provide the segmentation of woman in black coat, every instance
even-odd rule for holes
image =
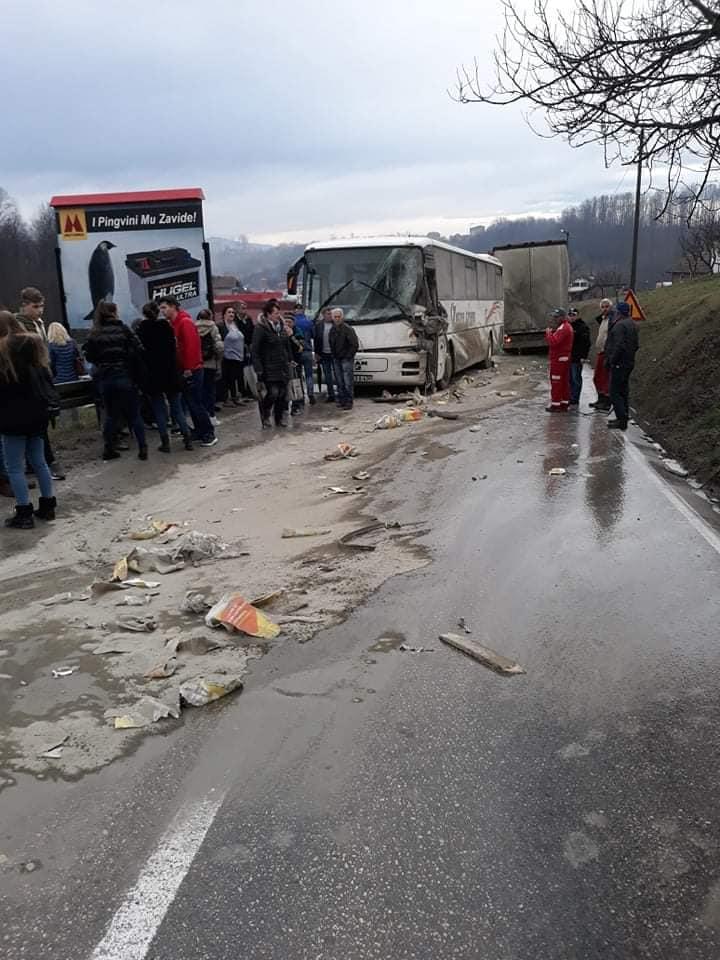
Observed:
[[[268,429],[271,425],[270,415],[274,415],[275,424],[280,427],[287,427],[288,383],[290,378],[292,357],[289,338],[284,328],[283,319],[276,301],[271,300],[266,305],[254,330],[252,344],[252,360],[257,377],[260,394],[259,405],[262,427]]]
[[[147,460],[147,448],[145,428],[140,412],[140,399],[138,388],[145,376],[143,348],[137,337],[119,318],[116,304],[101,302],[96,310],[94,323],[83,349],[87,360],[96,368],[98,384],[105,410],[103,461],[117,459],[120,455],[114,447],[114,440],[124,420],[133,431],[138,442],[138,456],[140,460]]]
[[[170,454],[170,440],[168,428],[168,402],[172,416],[182,433],[185,449],[192,450],[191,432],[182,407],[175,335],[170,324],[160,313],[157,303],[150,301],[143,306],[143,318],[137,329],[137,334],[145,350],[147,371],[145,386],[145,392],[149,399],[161,439],[160,452]]]

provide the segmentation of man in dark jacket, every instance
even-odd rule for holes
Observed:
[[[273,413],[276,426],[287,427],[288,388],[291,366],[291,355],[289,339],[284,329],[282,316],[276,301],[268,301],[254,330],[252,344],[252,361],[257,377],[260,395],[259,405],[262,427],[267,429],[272,425],[270,417]]]
[[[570,309],[568,316],[574,333],[570,364],[570,385],[571,391],[570,406],[578,406],[582,390],[582,379],[583,361],[587,359],[590,351],[591,343],[590,331],[587,325],[581,317],[577,309]]]
[[[344,410],[350,410],[353,406],[354,369],[354,359],[359,347],[358,338],[353,328],[345,322],[343,309],[335,308],[332,312],[333,327],[329,337],[334,367],[334,373],[337,389],[337,402],[339,407]]]
[[[630,315],[630,305],[625,302],[618,302],[616,306],[615,320],[610,324],[605,349],[605,364],[610,373],[610,398],[617,419],[607,422],[610,429],[627,430],[629,412],[629,382],[635,361],[635,356],[639,347],[639,340],[636,325]]]

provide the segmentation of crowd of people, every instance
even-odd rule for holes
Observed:
[[[629,384],[639,344],[637,328],[631,317],[629,304],[623,301],[617,302],[614,308],[610,299],[602,299],[600,307],[602,312],[595,318],[599,328],[596,339],[596,359],[593,377],[598,399],[588,405],[596,411],[606,413],[614,410],[615,418],[608,420],[608,428],[626,431],[629,417]],[[556,309],[553,314],[554,325],[546,329],[545,337],[549,348],[549,361],[551,398],[547,411],[551,413],[566,411],[579,405],[583,383],[582,368],[590,353],[592,340],[589,328],[576,309]]]
[[[324,309],[315,321],[299,307],[284,315],[277,300],[268,300],[258,318],[250,318],[242,302],[224,308],[220,322],[205,308],[194,318],[170,295],[143,305],[142,316],[129,327],[120,316],[116,303],[100,302],[88,335],[81,349],[61,323],[43,323],[44,296],[37,288],[26,288],[21,292],[19,312],[0,311],[0,494],[15,498],[15,514],[6,521],[8,527],[32,529],[35,518],[53,520],[57,506],[53,481],[64,479],[51,447],[47,429],[61,411],[56,385],[91,376],[102,417],[102,460],[116,460],[128,448],[127,435],[134,435],[139,460],[148,460],[148,427],[157,428],[160,454],[170,454],[172,434],[178,434],[185,449],[215,446],[220,404],[232,406],[257,400],[262,429],[287,428],[290,416],[300,416],[325,385],[324,400],[344,410],[352,410],[354,358],[359,346],[356,333],[345,321],[342,309]],[[31,502],[28,474],[34,474],[41,493],[37,510]]]

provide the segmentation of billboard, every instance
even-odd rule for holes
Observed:
[[[72,329],[90,328],[98,302],[115,302],[121,318],[128,325],[141,316],[142,305],[150,300],[174,295],[193,316],[210,303],[208,254],[204,236],[202,201],[203,193],[198,189],[54,197],[50,202],[56,213],[58,240],[58,264],[67,325]]]

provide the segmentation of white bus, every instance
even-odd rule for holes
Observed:
[[[476,254],[424,237],[388,237],[367,239],[357,238],[310,244],[288,275],[288,289],[291,294],[302,288],[302,303],[308,316],[317,318],[324,307],[341,307],[359,337],[360,347],[355,363],[355,383],[432,388],[447,385],[456,371],[475,365],[489,366],[494,352],[501,349],[503,342],[503,294],[502,263],[492,256]]]

